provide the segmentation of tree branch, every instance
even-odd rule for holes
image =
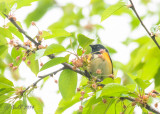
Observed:
[[[26,33],[16,22],[13,18],[9,18],[9,16],[5,14],[4,13],[5,17],[7,17],[10,21],[19,31],[20,32],[24,35],[27,36],[25,37],[29,39],[27,40],[29,40],[35,44],[37,46],[40,44],[38,43],[28,35]]]
[[[160,112],[146,103],[145,106],[146,109],[157,114],[160,114]],[[130,101],[134,102],[137,101],[133,98],[129,97],[123,97],[119,98],[123,100],[124,99],[126,99]],[[144,105],[143,103],[142,105]]]
[[[160,47],[158,43],[155,38],[155,35],[152,35],[144,24],[136,10],[134,5],[132,1],[133,0],[129,0],[132,6],[130,7],[134,12],[139,20],[141,24],[144,28],[148,34],[157,46],[160,50]]]

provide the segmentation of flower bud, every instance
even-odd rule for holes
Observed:
[[[83,106],[79,106],[79,111],[82,112],[83,110]]]
[[[13,63],[11,63],[10,62],[9,67],[13,67]]]
[[[77,92],[81,91],[80,90],[80,88],[77,88]]]
[[[82,97],[85,93],[85,91],[81,91],[81,92]]]
[[[82,96],[78,99],[80,99],[80,101],[82,101],[84,97]]]
[[[97,69],[96,72],[97,74],[101,74],[102,73],[101,69]]]
[[[33,20],[31,23],[32,26],[36,26],[36,24]]]
[[[22,57],[22,60],[25,61],[26,59],[26,57]]]

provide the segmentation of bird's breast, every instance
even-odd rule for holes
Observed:
[[[104,53],[100,55],[102,55],[100,58],[98,54],[92,54],[92,59],[91,59],[87,69],[88,69],[89,73],[90,72],[95,76],[100,76],[100,78],[104,78],[111,74],[112,74],[112,63],[109,56],[107,52]],[[101,71],[101,73],[97,72],[97,70]]]

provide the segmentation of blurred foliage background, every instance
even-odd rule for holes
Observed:
[[[72,50],[73,47],[75,51],[78,47],[77,34],[79,33],[91,36],[94,40],[93,44],[99,43],[104,45],[109,51],[112,56],[116,55],[117,51],[113,48],[111,43],[109,46],[103,43],[102,39],[99,34],[100,30],[104,29],[104,25],[101,23],[100,19],[104,12],[110,5],[107,0],[88,0],[88,4],[84,6],[80,6],[72,1],[67,2],[63,4],[62,0],[14,0],[0,0],[0,17],[4,18],[5,22],[0,22],[2,25],[0,28],[0,74],[3,78],[6,70],[10,70],[12,76],[14,80],[20,80],[19,69],[13,72],[12,69],[8,68],[8,64],[12,62],[18,66],[21,64],[24,53],[23,54],[24,49],[20,49],[17,51],[14,47],[10,49],[6,42],[14,38],[21,42],[26,41],[26,38],[19,32],[17,30],[10,22],[8,22],[3,13],[13,15],[16,11],[20,10],[24,7],[29,7],[33,2],[37,2],[36,8],[25,17],[24,22],[16,22],[23,28],[22,24],[28,28],[31,26],[31,21],[39,22],[51,9],[56,8],[60,8],[63,14],[60,19],[50,25],[47,30],[43,30],[43,37],[46,42],[52,39],[58,44],[65,46],[67,50]],[[119,17],[126,15],[130,17],[130,32],[123,42],[120,42],[127,47],[133,44],[137,46],[132,49],[128,63],[122,63],[113,59],[114,69],[115,73],[121,71],[123,76],[117,76],[122,78],[122,84],[125,85],[132,84],[136,84],[135,79],[138,78],[142,79],[144,81],[149,81],[155,85],[155,89],[160,92],[160,54],[159,50],[151,39],[147,34],[148,33],[137,36],[132,34],[136,34],[141,26],[139,21],[135,15],[132,10],[126,7],[123,7],[111,15]],[[144,12],[141,12],[141,8],[137,8],[137,10],[140,14],[142,20],[147,21],[151,21],[153,25],[150,29],[152,33],[156,34],[156,40],[160,43],[159,31],[160,17],[160,0],[141,0],[137,2]],[[34,54],[27,59],[32,61],[30,66],[32,72],[36,75],[39,73],[39,65],[38,60],[34,60],[35,55]],[[20,61],[18,62],[15,61],[16,57],[20,55]],[[89,54],[90,50],[88,45],[86,48]],[[38,99],[34,97],[29,98],[36,100]],[[113,4],[115,4],[119,1],[115,0]],[[96,18],[100,21],[95,23]],[[125,0],[125,3],[128,4],[128,0]],[[71,28],[71,32],[66,31]],[[9,92],[8,96],[9,98],[11,94]],[[3,102],[6,98],[0,100]],[[124,25],[116,25],[122,27]],[[45,27],[45,22],[42,23]],[[110,35],[109,38],[113,38]],[[72,42],[72,47],[71,45],[70,41]],[[44,28],[40,28],[41,30]],[[36,36],[33,37],[36,38]]]

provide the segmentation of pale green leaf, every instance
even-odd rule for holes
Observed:
[[[101,21],[103,21],[109,17],[121,8],[125,6],[125,3],[123,2],[119,2],[116,4],[111,6],[105,10],[102,14]]]
[[[39,49],[41,50],[37,50],[35,53],[35,60],[37,60],[43,56],[45,51],[45,49]]]
[[[54,3],[54,1],[52,0],[40,0],[38,3],[38,4],[35,10],[33,11],[26,17],[25,22],[27,26],[28,27],[29,27],[32,21],[37,21],[43,17],[45,13],[50,9],[48,8],[51,8]]]
[[[68,32],[63,29],[51,29],[52,33],[51,35],[49,32],[44,31],[42,36],[44,39],[48,39],[58,37],[67,37],[72,35],[72,34]]]

